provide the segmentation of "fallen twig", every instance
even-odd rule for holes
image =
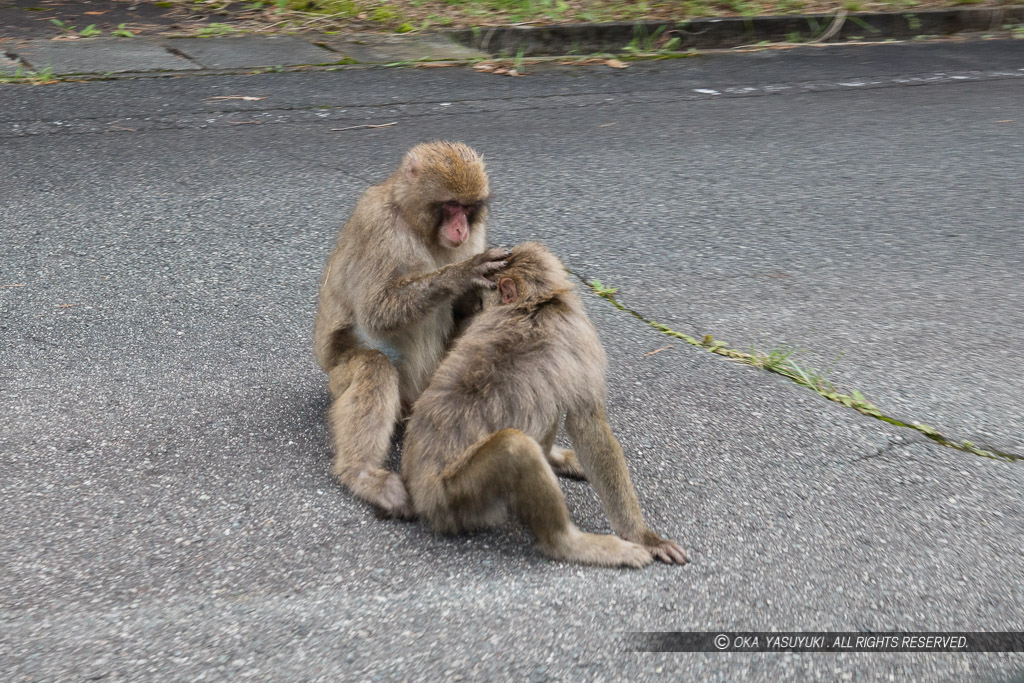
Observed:
[[[824,33],[808,42],[815,43],[825,42],[837,34],[844,24],[848,11],[844,8],[838,8],[831,24]]]
[[[386,123],[388,124],[368,124],[358,125],[341,128],[333,128],[329,130],[333,131],[343,131],[356,129],[371,128],[383,128],[393,126],[397,124],[397,120],[396,122]]]

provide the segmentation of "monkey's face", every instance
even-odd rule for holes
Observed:
[[[472,228],[479,222],[484,204],[482,200],[468,203],[454,199],[445,202],[439,206],[439,238],[442,245],[451,248],[456,248],[468,239]]]
[[[407,153],[400,171],[401,178],[398,195],[398,202],[412,223],[420,232],[432,231],[429,236],[441,247],[457,248],[469,239],[474,229],[483,224],[486,217],[486,203],[489,197],[489,182],[482,159],[470,148],[460,143],[442,141],[418,145]]]

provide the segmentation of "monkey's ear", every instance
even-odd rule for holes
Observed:
[[[405,174],[407,181],[412,182],[418,177],[422,169],[422,162],[416,154],[410,151],[406,156],[404,166]]]
[[[511,278],[505,277],[500,279],[498,285],[501,295],[503,303],[508,304],[515,303],[518,298],[518,292],[515,282]]]

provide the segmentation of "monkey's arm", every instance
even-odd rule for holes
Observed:
[[[421,275],[392,277],[368,297],[360,312],[363,325],[373,334],[382,335],[397,331],[420,318],[436,307],[479,287],[493,289],[496,285],[485,277],[504,267],[508,252],[504,249],[491,249],[483,253],[459,263],[447,265],[435,271]]]
[[[623,453],[609,426],[602,406],[595,404],[571,409],[567,415],[565,425],[587,477],[594,487],[610,520],[613,530],[623,538],[647,547],[656,558],[667,563],[686,564],[688,559],[683,549],[675,543],[662,538],[649,529],[644,521],[638,499],[631,481]]]

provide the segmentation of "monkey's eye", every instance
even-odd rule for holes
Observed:
[[[455,209],[462,208],[461,203],[455,200],[449,200],[444,203],[444,206],[449,209]]]

